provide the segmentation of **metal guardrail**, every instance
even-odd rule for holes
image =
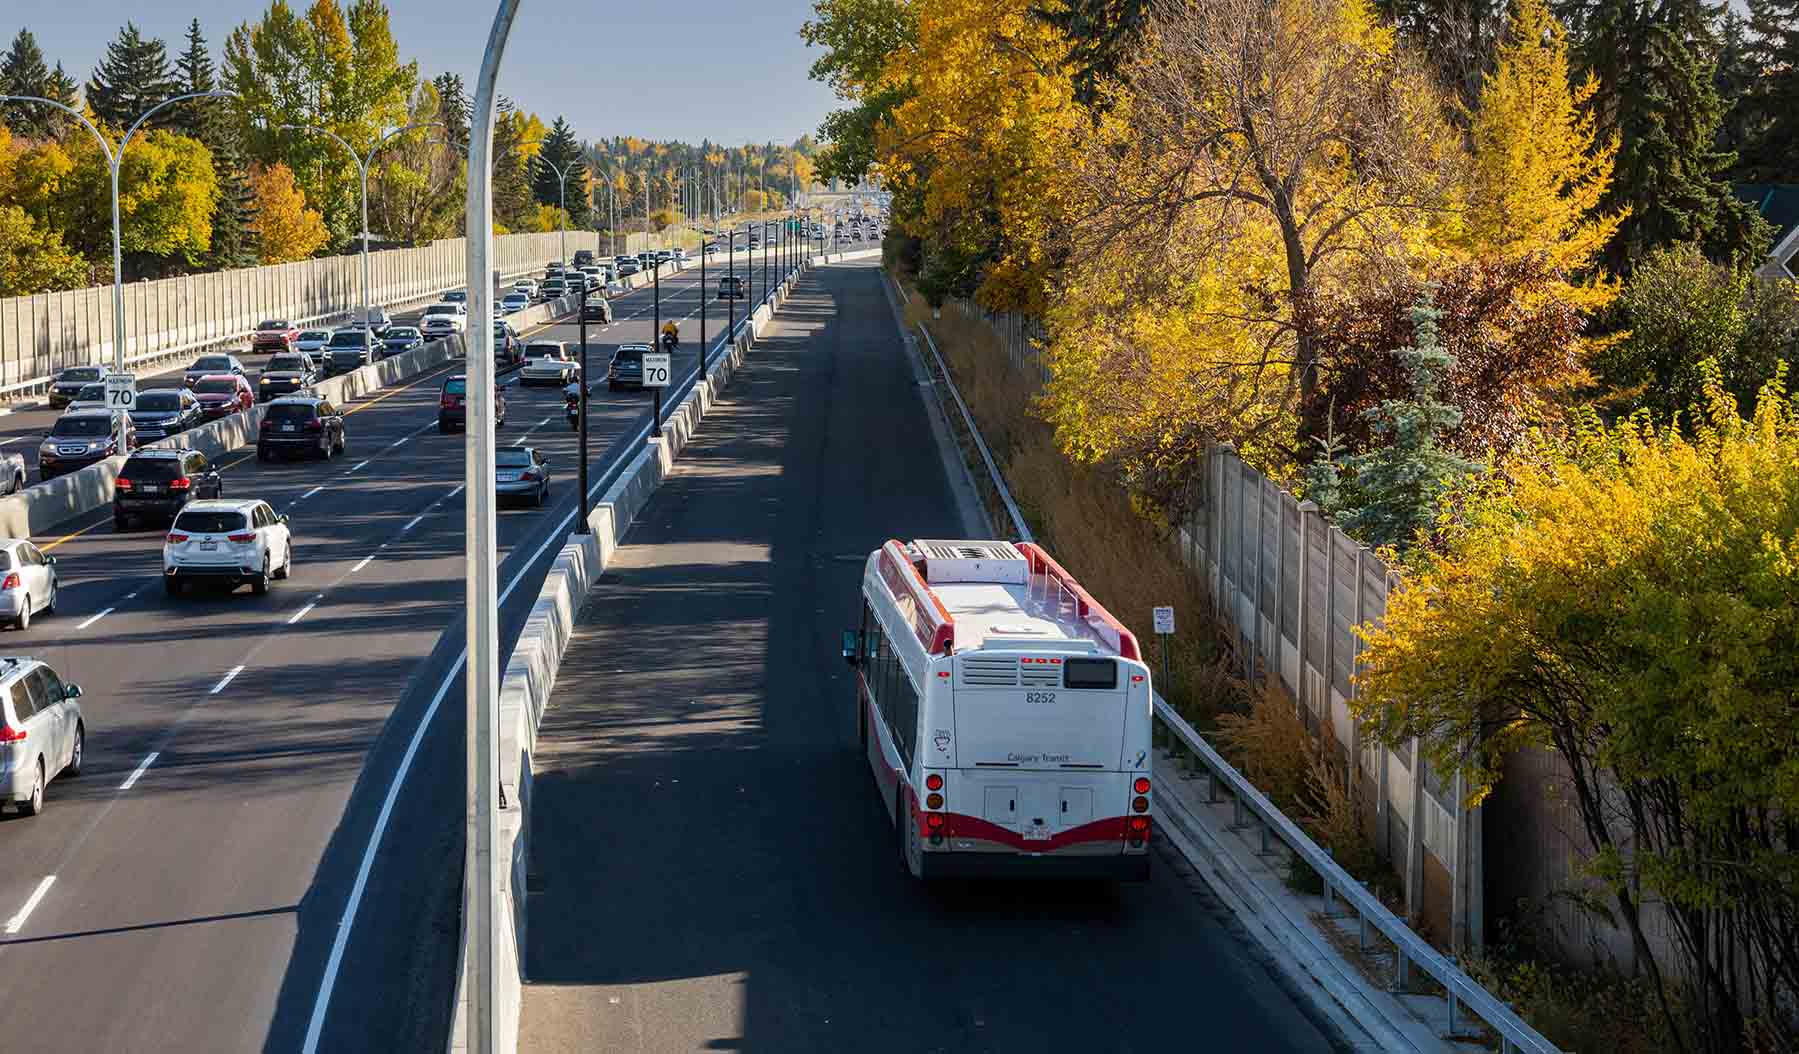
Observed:
[[[1237,823],[1244,826],[1245,814],[1253,815],[1261,827],[1264,846],[1270,833],[1322,878],[1328,911],[1339,898],[1358,914],[1360,943],[1366,948],[1371,925],[1392,944],[1395,955],[1395,989],[1408,985],[1410,966],[1415,964],[1445,989],[1448,1035],[1456,1034],[1458,1017],[1465,1008],[1499,1035],[1503,1054],[1564,1054],[1560,1050],[1411,929],[1353,877],[1234,768],[1159,694],[1154,694],[1154,714],[1174,738],[1205,767],[1208,781],[1207,801],[1216,804],[1221,786],[1232,796]],[[927,328],[918,326],[988,470],[1020,541],[1035,541]],[[895,282],[893,288],[903,304],[904,295]]]

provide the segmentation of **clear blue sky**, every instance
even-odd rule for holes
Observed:
[[[522,0],[501,74],[501,90],[546,120],[565,114],[584,140],[626,133],[654,139],[711,140],[733,145],[767,141],[788,142],[815,129],[834,101],[828,87],[806,79],[806,70],[815,56],[796,35],[811,11],[810,0],[704,0],[619,2]],[[82,84],[127,17],[168,44],[172,58],[182,48],[188,20],[198,15],[217,62],[230,30],[260,17],[269,0],[212,0],[208,4],[153,0],[140,6],[108,0],[11,0],[0,20],[0,50],[25,26],[33,31],[51,66],[59,61]],[[424,77],[451,70],[461,72],[472,93],[496,0],[387,0],[402,58],[417,61]],[[312,0],[288,0],[302,12]]]

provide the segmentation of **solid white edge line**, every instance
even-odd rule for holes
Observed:
[[[299,621],[316,606],[317,601],[313,601],[308,603],[287,620],[287,624],[291,625],[295,624]]]
[[[422,740],[447,692],[466,664],[466,646],[449,669],[416,728],[385,795],[337,929],[314,1004],[301,1054],[316,1054],[325,1016],[355,919],[396,801]],[[524,576],[551,545],[567,541],[564,533],[576,518],[578,508],[570,510],[526,561],[499,596],[496,606],[502,607]],[[636,440],[647,435],[652,425],[647,422],[638,430]],[[588,500],[601,486],[597,480],[589,489]],[[727,343],[722,337],[710,351],[717,351]],[[704,356],[696,371],[704,377]]]
[[[5,933],[9,935],[18,933],[55,881],[57,877],[53,874],[45,877],[38,885],[19,912],[6,922]]]
[[[115,607],[107,607],[80,623],[75,627],[79,630],[84,630],[108,614],[115,610]]]
[[[217,694],[223,690],[245,667],[241,664],[234,667],[224,675],[220,681],[210,690],[209,694]]]
[[[160,755],[160,752],[151,752],[140,763],[127,778],[119,785],[118,791],[129,791]]]

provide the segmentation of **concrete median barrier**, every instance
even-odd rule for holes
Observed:
[[[664,479],[770,319],[771,303],[785,297],[786,282],[740,326],[680,402],[667,412],[659,435],[647,440],[598,500],[588,519],[589,533],[571,535],[549,570],[503,672],[500,699],[500,777],[503,801],[495,852],[508,860],[494,923],[498,929],[497,1013],[503,1053],[516,1051],[524,949],[528,931],[526,875],[530,859],[529,842],[533,755],[537,732],[584,599],[610,563],[622,539]],[[463,934],[454,1024],[448,1050],[454,1054],[467,1051],[467,930]],[[469,891],[465,886],[465,926]]]

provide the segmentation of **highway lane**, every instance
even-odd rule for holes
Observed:
[[[57,880],[9,943],[29,943],[33,978],[0,989],[0,1015],[96,1022],[74,1042],[52,1034],[26,1038],[22,1050],[292,1049],[297,1039],[271,1025],[276,1001],[284,998],[305,911],[321,898],[314,881],[326,849],[352,818],[344,808],[391,711],[461,607],[462,438],[434,431],[437,382],[448,369],[402,390],[389,389],[351,407],[351,455],[342,461],[263,465],[243,457],[227,471],[227,495],[265,497],[295,517],[296,577],[260,599],[247,595],[170,601],[158,585],[160,532],[113,533],[108,521],[56,545],[68,583],[60,614],[5,642],[4,650],[37,652],[87,689],[83,704],[90,730],[88,776],[53,785],[45,816],[0,823],[10,867],[0,879],[0,916],[12,916],[48,874]],[[522,546],[533,593],[558,519],[573,507],[574,438],[563,421],[558,391],[512,392],[502,443],[526,438],[547,448],[557,463],[556,508],[505,512],[501,519],[502,553]],[[600,451],[643,415],[641,397],[595,398],[594,429]],[[95,997],[110,1008],[101,1022],[90,1011]],[[157,757],[122,791],[153,751]],[[23,951],[0,945],[0,960]]]
[[[1158,851],[1152,880],[1144,884],[918,883],[903,873],[894,833],[857,746],[854,685],[837,654],[841,629],[855,624],[865,554],[890,537],[969,537],[935,443],[917,375],[905,354],[873,265],[839,265],[813,271],[647,509],[591,600],[562,665],[535,755],[522,1048],[541,1054],[731,1050],[747,1054],[1206,1050],[1317,1054],[1333,1046],[1245,944],[1228,917],[1172,854]]]

